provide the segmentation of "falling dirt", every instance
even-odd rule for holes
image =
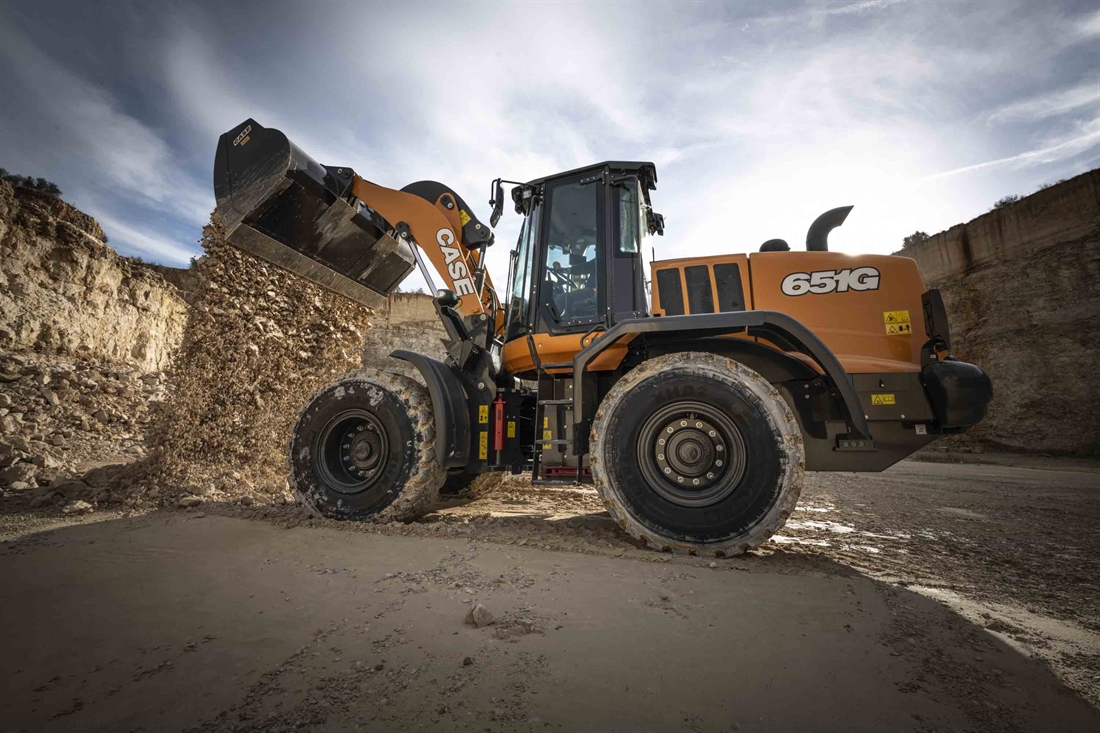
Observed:
[[[299,411],[313,393],[358,366],[371,310],[287,273],[225,243],[222,227],[214,220],[204,230],[202,244],[205,254],[194,266],[197,283],[182,344],[167,375],[172,395],[152,421],[148,435],[149,456],[135,468],[129,483],[142,484],[160,503],[171,502],[184,495],[213,501],[286,496],[286,441]]]

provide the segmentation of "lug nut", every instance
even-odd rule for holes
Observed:
[[[665,466],[664,471],[666,474],[670,474],[671,473],[671,469]]]
[[[685,427],[687,426],[687,422],[685,421],[681,421],[680,425],[682,426],[680,427]]]
[[[666,441],[664,440],[666,439],[662,438],[658,440],[658,444],[660,445],[664,445]]]
[[[694,485],[699,485],[700,482],[698,478],[692,480]]]
[[[678,476],[677,479],[678,483],[682,483],[684,482],[684,478],[682,476]]]
[[[721,467],[723,464],[724,463],[720,460],[715,461],[715,463],[716,466]]]
[[[712,479],[715,477],[714,476],[713,472],[708,472],[706,475],[707,479]]]
[[[712,431],[709,431],[709,436],[712,437],[716,437],[716,433],[714,430],[710,430]]]
[[[658,460],[663,461],[665,458],[663,454],[658,454]]]
[[[720,452],[724,450],[724,447],[720,444],[716,446],[716,450]]]
[[[702,428],[703,426],[704,425],[700,422],[696,422],[695,427],[698,428]]]
[[[674,428],[670,426],[670,427],[667,428],[667,432],[671,434],[674,430]]]

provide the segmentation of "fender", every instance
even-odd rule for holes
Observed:
[[[394,350],[389,356],[412,364],[424,378],[432,401],[435,423],[436,458],[444,469],[465,467],[470,459],[470,420],[466,393],[458,376],[445,364],[433,358],[405,350]]]
[[[734,312],[709,313],[651,318],[628,319],[619,322],[576,354],[573,360],[574,378],[574,450],[579,456],[589,451],[589,429],[597,407],[595,390],[586,367],[594,358],[628,334],[644,334],[648,342],[667,340],[675,344],[690,345],[693,340],[746,331],[751,335],[765,338],[785,349],[805,354],[814,360],[832,381],[838,393],[850,434],[857,439],[872,440],[867,419],[852,381],[832,352],[818,337],[796,319],[786,314],[772,311],[753,310]]]

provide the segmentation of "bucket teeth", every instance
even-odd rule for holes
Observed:
[[[230,243],[269,262],[365,305],[375,306],[395,289],[415,266],[415,257],[409,245],[388,235],[392,227],[349,195],[356,174],[350,168],[322,166],[297,147],[279,129],[263,128],[251,118],[220,137],[214,168],[214,186],[218,213],[226,229]]]

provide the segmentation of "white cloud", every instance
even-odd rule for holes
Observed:
[[[126,254],[140,254],[143,258],[160,263],[186,267],[191,258],[201,253],[196,245],[192,250],[182,246],[177,242],[166,239],[157,233],[133,226],[94,206],[88,206],[88,213],[98,221],[110,239],[110,245]]]
[[[1042,120],[1072,112],[1083,110],[1090,112],[1094,115],[1100,115],[1100,80],[1093,79],[1079,85],[1012,102],[993,111],[988,117],[989,123],[997,123]]]

